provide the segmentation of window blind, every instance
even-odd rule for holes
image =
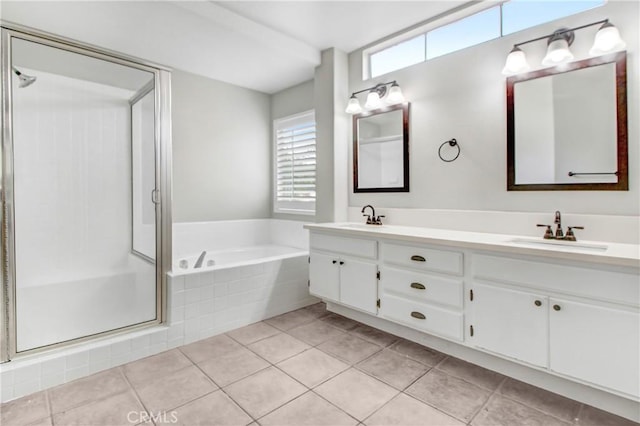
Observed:
[[[274,121],[275,145],[275,191],[274,210],[309,214],[315,212],[316,188],[316,128],[314,111],[304,113]]]

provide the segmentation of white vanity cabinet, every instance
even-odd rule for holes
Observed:
[[[477,347],[612,390],[636,397],[640,396],[640,338],[639,289],[638,275],[593,267],[588,268],[554,263],[546,263],[500,256],[474,255],[472,261],[474,274],[469,303],[470,343]]]
[[[331,301],[338,302],[365,312],[377,314],[377,265],[374,261],[377,257],[377,242],[372,240],[348,238],[318,234],[312,234],[310,241],[311,248],[310,255],[310,278],[309,286],[311,294]]]
[[[464,337],[463,302],[463,281],[460,277],[463,273],[463,256],[460,252],[437,249],[421,245],[401,244],[381,242],[380,284],[379,295],[380,303],[379,316],[415,329],[462,342]]]
[[[636,247],[608,244],[606,257],[553,247],[535,249],[506,245],[514,237],[484,234],[387,226],[374,227],[328,224],[306,226],[310,231],[310,293],[331,302],[337,312],[414,340],[427,343],[437,349],[507,374],[511,371],[516,378],[538,385],[550,383],[549,388],[572,398],[593,401],[607,392],[607,398],[621,398],[604,406],[615,410],[616,404],[637,404],[640,399],[640,265]],[[548,375],[556,376],[555,380],[545,381]],[[583,385],[577,390],[575,382]]]

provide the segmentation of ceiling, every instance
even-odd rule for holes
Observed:
[[[183,0],[161,1],[15,1],[1,0],[0,17],[4,20],[17,23],[189,72],[267,93],[273,93],[313,78],[314,69],[320,62],[320,51],[334,46],[347,53],[465,3],[457,0],[389,1],[195,1]]]

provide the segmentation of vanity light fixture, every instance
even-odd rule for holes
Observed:
[[[505,75],[511,75],[527,71],[531,68],[527,62],[525,53],[520,47],[522,45],[546,39],[547,41],[547,52],[541,64],[546,67],[552,66],[572,60],[575,57],[568,47],[572,44],[575,37],[575,31],[596,25],[602,24],[595,37],[593,47],[589,50],[589,55],[596,56],[623,49],[627,46],[621,38],[618,29],[606,19],[573,28],[562,28],[550,34],[515,44],[513,48],[507,57],[505,65],[502,72]]]
[[[351,114],[357,114],[363,111],[357,96],[356,95],[367,92],[367,98],[364,107],[369,110],[376,109],[386,105],[392,105],[402,103],[406,101],[398,84],[395,80],[387,83],[380,83],[376,85],[359,91],[353,92],[350,98],[345,112]],[[387,91],[387,86],[391,87]]]

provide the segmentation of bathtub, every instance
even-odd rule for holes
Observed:
[[[273,219],[246,220],[173,224],[174,255],[172,271],[168,275],[168,324],[181,341],[172,342],[169,335],[169,347],[188,343],[221,333],[318,302],[317,298],[310,296],[308,290],[308,234],[302,222]],[[206,252],[201,268],[193,268],[202,252]]]

